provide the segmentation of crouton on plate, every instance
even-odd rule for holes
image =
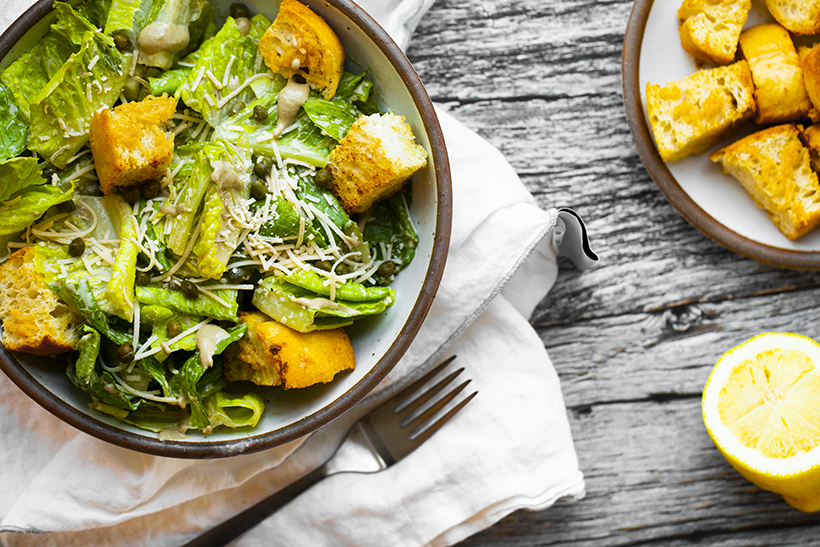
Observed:
[[[345,53],[340,40],[326,22],[309,8],[295,0],[282,0],[278,14],[259,42],[259,49],[267,65],[271,70],[288,78],[298,74],[303,77],[308,84],[322,92],[325,99],[333,98],[342,76]]]
[[[93,114],[90,124],[90,144],[102,190],[106,194],[112,194],[116,187],[134,186],[164,176],[173,156],[174,144],[173,136],[162,130],[160,124],[173,116],[176,108],[176,99],[167,97],[149,97],[142,101],[126,103],[118,106],[112,111],[108,109],[101,109]]]
[[[36,271],[34,264],[35,249],[27,247],[14,252],[0,267],[0,317],[3,321],[3,344],[6,349],[45,356],[68,352],[74,349],[79,339],[76,329],[83,319],[65,305],[46,284],[42,275]]]
[[[820,183],[810,164],[810,153],[801,140],[800,127],[792,124],[786,124],[759,131],[711,154],[709,159],[722,165],[724,171],[736,179],[755,200],[756,204],[767,211],[769,216],[783,234],[790,239],[795,239],[808,232],[820,223]]]
[[[746,22],[751,5],[751,0],[684,0],[676,15],[680,21],[679,33],[683,49],[698,60],[717,65],[725,65],[734,61],[741,32]]]
[[[661,157],[666,161],[678,160],[690,155],[704,152],[723,138],[738,128],[755,114],[754,88],[747,61],[740,61],[731,65],[699,71],[685,78],[669,83],[664,86],[648,83],[646,90],[646,101],[650,124]]]
[[[766,6],[773,17],[777,21],[784,27],[795,34],[802,35],[808,35],[820,33],[820,0],[766,0]]]
[[[754,95],[758,110],[754,121],[759,124],[772,124],[798,121],[807,116],[812,106],[806,91],[800,59],[788,31],[775,23],[754,26],[744,31],[740,38],[740,46],[743,54],[749,65],[755,88]]]
[[[277,322],[260,312],[240,312],[239,319],[249,325],[245,336],[226,350],[223,365],[223,375],[227,381],[248,380],[259,385],[281,386],[285,389],[302,388],[316,384],[330,382],[338,372],[355,368],[355,356],[348,336],[342,328],[301,333]]]
[[[389,113],[383,115],[377,114],[362,116],[354,123],[347,134],[331,153],[329,166],[332,176],[331,189],[349,214],[366,212],[378,201],[388,198],[401,189],[405,181],[427,164],[427,151],[416,143],[411,129],[402,116]]]

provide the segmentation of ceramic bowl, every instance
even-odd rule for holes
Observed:
[[[7,376],[34,400],[57,417],[88,434],[126,448],[160,456],[194,458],[218,458],[253,452],[286,443],[309,433],[332,421],[355,405],[383,379],[407,349],[420,327],[431,305],[442,275],[448,248],[452,207],[449,167],[441,130],[431,102],[417,74],[401,50],[366,12],[349,0],[301,0],[328,22],[341,40],[346,51],[346,69],[354,73],[367,69],[375,85],[375,99],[381,110],[391,110],[406,117],[419,143],[428,151],[428,166],[413,177],[413,201],[411,210],[419,235],[419,243],[414,261],[391,284],[397,294],[395,305],[379,318],[366,319],[348,329],[357,359],[355,371],[342,373],[329,383],[298,390],[258,387],[266,402],[264,415],[257,427],[249,431],[218,431],[207,437],[193,433],[183,440],[161,441],[156,434],[133,427],[90,409],[88,396],[73,386],[67,377],[65,358],[41,358],[5,351],[0,345],[0,366]],[[39,0],[9,27],[0,38],[0,68],[4,68],[46,33],[53,19],[51,0]],[[249,0],[245,3],[253,13],[263,13],[273,20],[278,9],[278,1]],[[230,1],[212,0],[219,24],[228,14]]]

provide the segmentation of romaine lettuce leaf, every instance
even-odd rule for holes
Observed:
[[[16,156],[22,152],[25,148],[28,132],[28,126],[17,117],[19,109],[10,90],[4,84],[0,83],[0,126],[4,128],[0,135],[0,160],[5,160]]]
[[[30,106],[31,121],[28,148],[40,154],[48,161],[59,168],[64,168],[68,161],[88,140],[88,131],[92,113],[102,107],[110,107],[116,101],[124,86],[130,61],[130,55],[122,55],[113,45],[111,39],[95,31],[85,33],[80,50],[69,58],[34,99]]]
[[[230,306],[227,307],[203,294],[193,299],[186,298],[181,292],[163,288],[148,286],[137,286],[135,290],[137,301],[144,305],[163,306],[185,315],[208,317],[219,320],[237,321],[238,304],[237,299],[238,291],[231,289],[223,289],[211,291],[218,297]]]
[[[361,115],[357,108],[350,102],[343,100],[328,100],[320,98],[310,98],[304,103],[303,107],[307,115],[316,126],[325,134],[339,142],[346,135],[352,125]]]
[[[355,103],[368,101],[373,87],[373,82],[366,79],[366,71],[356,75],[346,72],[344,72],[337,89],[334,99],[346,99]]]
[[[211,426],[216,427],[220,425],[231,428],[255,427],[259,421],[265,408],[264,399],[256,393],[251,393],[235,396],[222,392],[218,392],[208,397],[204,402]]]
[[[255,291],[252,302],[256,308],[283,324],[300,332],[307,332],[350,325],[358,317],[382,313],[394,303],[395,294],[393,289],[385,287],[367,287],[351,282],[338,285],[336,296],[332,302],[328,297],[330,289],[323,284],[320,277],[312,272],[300,272],[289,276],[271,276],[262,280]],[[340,294],[357,299],[343,299]]]
[[[418,242],[418,238],[416,230],[404,204],[405,194],[399,193],[385,200],[380,201],[364,218],[365,223],[364,240],[370,246],[370,251],[377,260],[385,260],[381,247],[391,245],[390,258],[394,260],[395,267],[392,276],[385,278],[378,273],[373,276],[378,284],[385,284],[391,281],[393,277],[413,260]]]
[[[299,235],[301,228],[301,216],[294,206],[283,197],[279,196],[271,200],[269,218],[259,229],[258,233],[263,236],[268,237],[293,238]],[[323,233],[306,220],[304,239],[305,241],[312,240],[322,247],[328,246]],[[265,205],[258,205],[256,209]]]
[[[50,31],[44,38],[39,41],[30,49],[21,55],[0,74],[0,80],[9,87],[19,108],[18,116],[26,123],[30,123],[30,104],[72,54],[79,50],[68,40],[63,35]]]
[[[47,183],[41,175],[36,159],[32,157],[17,157],[0,163],[0,179],[3,183],[0,187],[0,236],[16,233],[30,225],[52,206],[73,199],[73,188],[65,192],[58,188]]]
[[[202,317],[181,314],[163,306],[146,306],[141,309],[141,320],[152,326],[152,335],[158,338],[151,346],[153,348],[160,347],[163,342],[167,343],[171,338],[168,334],[168,325],[171,321],[175,321],[179,322],[182,332],[188,329],[203,321]],[[196,347],[196,334],[192,333],[168,346],[173,351],[183,350],[188,351],[193,351]],[[155,354],[158,361],[162,362],[169,356],[163,352]]]
[[[79,49],[83,45],[85,33],[90,32],[96,32],[97,27],[68,4],[64,2],[54,2],[54,9],[56,14],[57,20],[51,27],[52,32],[62,35]]]
[[[140,27],[146,12],[150,5],[150,0],[113,0],[105,24],[103,31],[106,35],[111,35],[115,33],[124,31],[132,43],[136,44],[137,31]]]
[[[219,391],[225,384],[222,378],[221,361],[215,361],[213,366],[207,368],[202,365],[198,350],[183,364],[178,373],[171,381],[172,389],[177,389],[180,395],[187,400],[190,411],[190,423],[206,435],[210,433],[212,426],[203,399]],[[230,344],[241,339],[247,328],[247,324],[241,323],[226,330],[227,337],[217,342],[214,355],[219,355]]]
[[[133,318],[134,306],[134,287],[137,258],[139,251],[137,243],[137,222],[130,207],[120,195],[114,193],[115,203],[115,221],[120,227],[120,243],[112,270],[112,274],[106,288],[105,297],[117,316],[130,322]]]
[[[187,106],[199,112],[207,122],[213,126],[218,126],[231,115],[231,109],[238,103],[248,104],[254,97],[254,90],[244,83],[259,74],[264,74],[263,78],[274,78],[272,74],[264,63],[260,65],[256,64],[257,47],[253,40],[241,34],[233,18],[229,17],[224,25],[211,40],[207,41],[199,51],[197,60],[183,85],[179,87],[176,94]]]

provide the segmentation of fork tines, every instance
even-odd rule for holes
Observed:
[[[472,380],[468,379],[435,400],[434,398],[452,383],[465,369],[461,367],[432,385],[428,386],[438,375],[452,363],[456,356],[451,356],[405,390],[410,395],[393,407],[392,412],[404,414],[398,425],[403,428],[411,425],[413,429],[407,438],[413,441],[421,442],[431,435],[470,401],[478,392],[474,391],[442,414],[443,410],[458,396]]]

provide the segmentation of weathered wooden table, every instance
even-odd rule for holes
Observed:
[[[585,218],[601,265],[580,273],[565,261],[557,284],[531,318],[559,372],[582,471],[587,479],[587,497],[576,504],[561,503],[541,513],[517,512],[460,545],[466,546],[605,545],[820,545],[820,517],[793,510],[777,495],[756,489],[724,461],[705,432],[700,413],[701,390],[715,361],[725,350],[763,331],[793,331],[820,339],[820,273],[779,269],[741,257],[715,243],[685,221],[666,200],[646,172],[633,145],[623,106],[620,66],[623,39],[632,6],[631,0],[437,0],[414,35],[408,54],[436,102],[501,149],[542,207],[571,205]]]

